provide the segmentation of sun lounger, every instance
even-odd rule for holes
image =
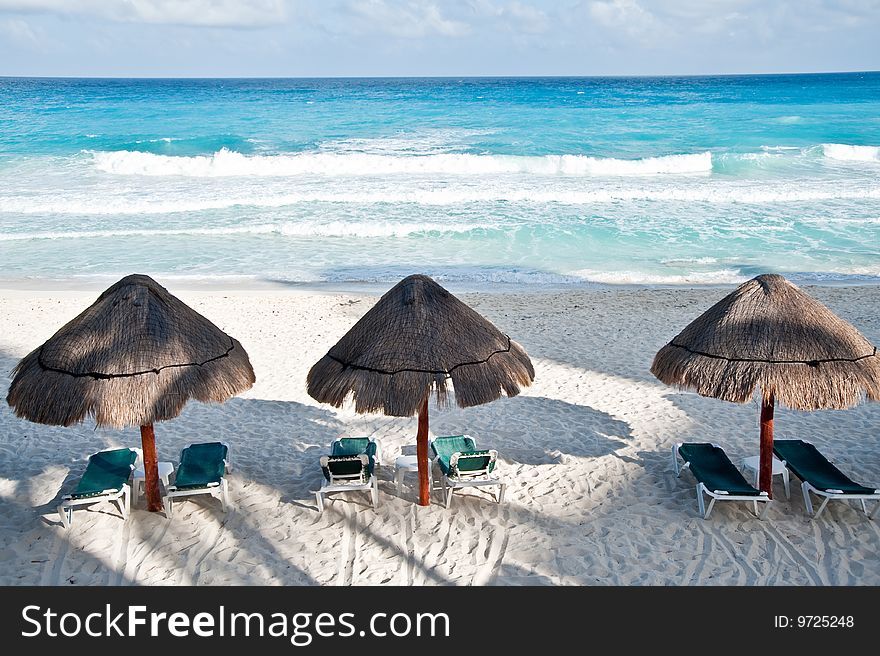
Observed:
[[[166,517],[171,519],[173,508],[173,500],[182,497],[207,494],[219,499],[223,510],[228,508],[228,484],[225,474],[232,471],[228,444],[221,442],[190,444],[181,451],[180,463],[175,473],[173,484],[168,487],[163,498]]]
[[[340,437],[332,443],[330,456],[345,456],[358,455],[362,453],[366,454],[370,459],[370,463],[373,468],[380,465],[381,451],[380,444],[372,437]]]
[[[800,440],[775,440],[774,445],[774,452],[790,471],[802,481],[802,490],[807,511],[814,519],[819,517],[831,499],[858,500],[864,512],[873,519],[880,508],[880,489],[870,488],[854,482],[834,465],[811,443]],[[810,493],[825,498],[814,515]],[[877,502],[872,512],[868,514],[865,500],[873,500]]]
[[[339,453],[355,447],[354,443],[346,444],[339,446],[334,442],[331,455],[321,457],[319,462],[324,478],[320,489],[315,492],[319,512],[323,512],[324,506],[324,495],[335,492],[346,492],[364,490],[370,491],[371,501],[374,508],[378,506],[378,490],[377,479],[374,473],[376,447],[369,444],[363,445],[363,452],[353,453]],[[375,441],[370,444],[375,445]]]
[[[733,464],[720,446],[713,443],[677,443],[672,448],[673,467],[677,477],[685,469],[689,469],[698,482],[696,490],[699,513],[707,520],[716,501],[748,501],[753,503],[755,514],[762,520],[770,501],[768,494],[757,489],[747,482],[740,472]],[[707,509],[705,506],[704,495],[712,498]],[[763,510],[758,513],[758,502],[766,502]],[[684,461],[684,465],[679,467],[678,456]]]
[[[467,435],[435,437],[431,442],[430,450],[433,455],[431,471],[436,466],[440,471],[440,480],[444,494],[446,508],[450,506],[454,490],[468,487],[499,486],[499,491],[495,498],[500,505],[503,501],[506,484],[493,474],[497,458],[497,451],[493,449],[487,450],[478,450],[473,438]]]
[[[87,467],[74,492],[62,497],[62,502],[57,508],[64,528],[70,528],[74,507],[88,505],[102,501],[112,501],[117,504],[124,520],[129,516],[131,501],[131,490],[128,482],[138,457],[138,452],[130,448],[115,448],[101,451],[90,456]]]

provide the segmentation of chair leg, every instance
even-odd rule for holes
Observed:
[[[379,500],[379,494],[377,482],[377,478],[373,477],[371,491],[371,497],[373,508],[377,508]]]
[[[697,484],[696,488],[696,492],[698,507],[698,511],[701,516],[705,515],[704,505],[704,501],[702,495],[702,489],[701,484]]]
[[[228,511],[229,504],[228,481],[224,478],[222,481],[222,488],[220,496],[221,506],[224,512]]]
[[[123,489],[123,495],[116,500],[120,510],[123,520],[127,519],[130,513],[131,502],[130,499],[130,488],[126,485]]]
[[[677,458],[676,449],[676,445],[672,445],[672,459],[673,469],[677,478],[680,476],[680,471]]]
[[[822,504],[821,504],[819,509],[817,510],[815,515],[812,519],[817,519],[821,514],[824,510],[830,500],[830,497],[825,497]]]
[[[315,493],[317,501],[317,504],[319,512],[323,512],[324,507],[323,503],[323,499],[322,492],[320,491],[316,491]]]
[[[447,485],[446,488],[446,498],[445,507],[448,509],[450,506],[453,494],[455,488],[451,486]]]
[[[812,517],[813,515],[813,508],[808,489],[808,485],[805,481],[801,486],[807,512],[808,515]]]
[[[790,475],[788,470],[784,469],[782,474],[786,496],[786,498],[790,500]]]
[[[506,484],[504,483],[503,482],[500,486],[500,491],[498,495],[498,502],[500,505],[503,501],[505,493],[506,488]]]
[[[168,496],[163,498],[163,504],[166,518],[169,519],[172,517],[172,498]]]
[[[63,504],[58,506],[58,511],[61,522],[65,529],[69,529],[72,521],[72,513],[70,513],[70,507],[65,507]]]
[[[711,500],[704,516],[704,519],[708,519],[711,513],[713,508],[716,501],[716,500],[717,499],[713,498]]]

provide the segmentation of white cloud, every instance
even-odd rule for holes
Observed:
[[[110,21],[207,27],[248,28],[267,26],[284,22],[286,18],[286,0],[62,0],[0,0],[0,11],[68,15],[87,15]]]
[[[45,51],[45,39],[25,21],[20,19],[7,19],[0,21],[0,33],[13,42],[33,50]]]
[[[512,31],[536,34],[546,32],[550,27],[550,20],[546,12],[531,5],[514,0],[506,3],[500,3],[489,0],[469,0],[469,4],[473,12],[483,18],[487,18],[493,22],[493,28],[503,24]]]
[[[345,5],[345,11],[356,21],[352,28],[357,32],[383,32],[396,37],[409,38],[417,38],[432,34],[454,37],[463,36],[471,32],[470,25],[462,21],[454,20],[444,16],[436,3],[422,0],[395,1],[381,0],[352,0]]]
[[[650,45],[659,40],[666,28],[656,15],[642,7],[636,0],[596,0],[588,4],[590,16],[601,26],[638,40],[644,45]]]

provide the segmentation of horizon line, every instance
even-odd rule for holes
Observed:
[[[878,74],[880,69],[855,70],[801,71],[718,73],[693,73],[677,74],[673,73],[653,74],[570,74],[556,75],[552,74],[526,75],[505,74],[465,75],[295,75],[286,76],[266,75],[222,76],[190,75],[183,76],[143,75],[126,76],[114,75],[12,75],[0,74],[0,79],[93,80],[226,80],[265,80],[366,79],[544,79],[556,79],[661,78],[732,77],[783,76]]]

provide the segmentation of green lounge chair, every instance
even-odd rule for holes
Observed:
[[[124,520],[129,516],[131,503],[131,489],[128,482],[138,457],[138,452],[130,448],[114,448],[98,452],[90,456],[87,467],[74,492],[63,496],[58,511],[63,527],[70,528],[74,507],[93,504],[102,501],[112,501],[117,504]]]
[[[467,487],[500,486],[496,499],[499,504],[503,502],[506,484],[493,474],[497,460],[497,451],[493,449],[487,450],[478,450],[474,439],[468,435],[435,437],[430,444],[430,450],[432,454],[432,473],[435,466],[440,470],[440,480],[444,494],[446,508],[450,506],[454,490]]]
[[[332,443],[330,455],[320,458],[320,465],[324,477],[321,488],[315,492],[319,511],[323,511],[324,495],[333,492],[345,492],[359,490],[370,490],[373,508],[378,505],[378,482],[374,473],[375,467],[380,466],[381,448],[378,442],[372,437],[340,437]]]
[[[818,518],[831,499],[859,500],[863,511],[872,519],[876,516],[880,505],[880,489],[870,488],[854,482],[834,465],[811,443],[800,440],[775,440],[774,445],[774,452],[790,471],[802,481],[802,490],[807,511],[813,519]],[[810,492],[825,499],[814,515],[810,496]],[[869,515],[866,505],[866,500],[878,501],[873,510]]]
[[[222,508],[225,512],[229,504],[228,491],[228,482],[224,474],[232,471],[228,445],[223,442],[192,443],[181,451],[180,462],[174,476],[174,483],[167,488],[163,500],[166,517],[171,518],[173,510],[173,500],[181,497],[208,494],[220,500]]]
[[[733,464],[720,446],[713,443],[677,443],[672,448],[673,467],[677,477],[685,469],[689,469],[698,482],[696,490],[699,513],[707,520],[716,501],[753,501],[755,514],[762,520],[766,514],[770,499],[767,493],[759,490],[749,484],[740,472]],[[712,498],[707,509],[705,506],[704,495]],[[764,510],[758,513],[758,502],[765,502]],[[684,465],[679,467],[678,456],[684,461]]]
[[[358,455],[363,453],[369,456],[371,468],[381,465],[380,461],[381,455],[381,448],[379,443],[372,437],[340,437],[331,444],[331,456],[345,456]]]

